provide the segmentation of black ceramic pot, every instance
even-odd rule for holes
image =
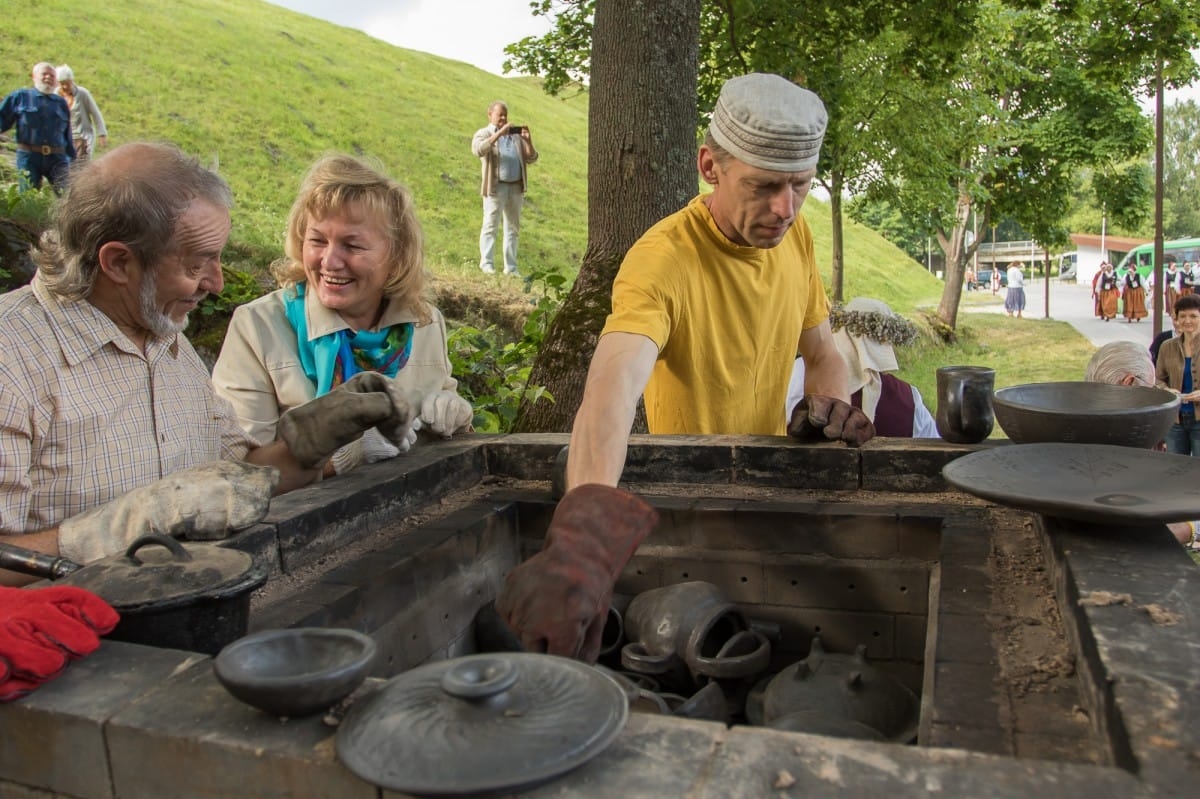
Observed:
[[[26,552],[22,572],[56,580],[57,584],[78,586],[99,595],[119,613],[121,620],[107,638],[165,648],[179,649],[215,655],[226,645],[247,634],[252,592],[266,581],[266,574],[247,553],[210,544],[193,543],[185,544],[167,536],[152,534],[136,539],[125,553],[81,566],[59,558],[49,565],[46,558]],[[5,551],[15,559],[23,550],[4,544]],[[15,568],[15,561],[5,561]]]
[[[689,581],[646,591],[633,599],[625,616],[625,632],[630,642],[621,649],[622,666],[631,671],[659,676],[687,670],[693,679],[701,683],[710,678],[745,678],[759,674],[767,668],[770,655],[770,644],[762,634],[751,629],[739,609],[725,597],[716,585],[701,581]]]

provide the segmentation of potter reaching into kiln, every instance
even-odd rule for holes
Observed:
[[[207,295],[223,289],[221,255],[230,231],[231,192],[223,180],[171,145],[136,143],[117,148],[79,170],[33,255],[39,268],[31,284],[0,296],[0,349],[7,354],[0,370],[0,541],[85,563],[120,552],[146,531],[211,540],[255,523],[265,515],[271,495],[310,483],[333,452],[373,426],[402,441],[416,413],[381,374],[361,374],[334,391],[284,414],[278,439],[260,446],[240,429],[230,405],[214,393],[206,368],[183,333],[189,314]],[[15,584],[29,579],[0,569],[0,583]]]
[[[723,87],[697,161],[700,176],[713,188],[650,229],[628,252],[613,286],[612,309],[592,359],[582,403],[575,417],[567,469],[567,491],[556,510],[542,551],[510,572],[495,606],[528,650],[595,660],[615,581],[633,553],[657,522],[657,513],[644,500],[618,488],[638,398],[643,395],[651,434],[788,434],[805,441],[839,440],[856,447],[875,435],[870,419],[849,403],[845,365],[832,340],[828,304],[816,265],[811,232],[799,212],[813,181],[828,117],[818,96],[777,75],[753,74],[730,79]],[[787,422],[781,417],[792,363],[798,352],[808,363],[804,395]]]

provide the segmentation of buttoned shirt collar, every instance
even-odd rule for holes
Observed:
[[[63,301],[48,288],[38,273],[31,282],[32,289],[49,317],[50,327],[67,363],[74,367],[85,361],[110,342],[121,351],[141,356],[151,363],[164,352],[173,358],[178,356],[178,335],[163,339],[150,336],[145,354],[125,335],[111,318],[87,300]]]

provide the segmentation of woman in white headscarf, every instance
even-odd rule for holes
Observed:
[[[890,374],[900,368],[892,344],[909,344],[916,338],[916,328],[907,320],[892,311],[886,303],[872,298],[854,298],[841,309],[835,308],[830,317],[834,341],[848,367],[848,390],[851,394],[851,405],[862,409],[875,425],[877,435],[895,437],[938,438],[936,424],[916,387]],[[803,396],[804,378],[803,359],[796,358],[790,382],[786,410],[788,415]]]

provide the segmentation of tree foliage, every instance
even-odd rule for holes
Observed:
[[[990,227],[994,219],[1011,219],[1047,248],[1064,244],[1078,170],[1088,169],[1099,201],[1115,219],[1134,224],[1146,201],[1144,173],[1130,165],[1150,144],[1150,125],[1137,104],[1161,64],[1168,85],[1185,85],[1197,72],[1188,48],[1196,46],[1200,23],[1193,0],[980,0],[947,6],[933,0],[781,2],[777,0],[704,0],[700,13],[701,69],[697,86],[701,117],[712,107],[721,83],[731,75],[757,70],[782,74],[818,92],[831,112],[818,177],[831,194],[834,216],[834,296],[841,286],[840,205],[843,193],[867,193],[933,233],[945,255],[947,284],[937,313],[950,328],[955,327],[965,265],[978,245],[970,231]],[[534,9],[559,9],[555,34],[525,40],[510,50],[522,68],[545,75],[554,88],[585,79],[589,63],[579,48],[593,0],[536,0]]]
[[[1171,105],[1164,114],[1164,205],[1164,234],[1166,238],[1178,238],[1200,236],[1200,105],[1191,100]]]
[[[978,37],[963,51],[959,77],[944,103],[927,106],[926,122],[944,133],[928,152],[922,144],[903,150],[898,168],[875,189],[911,212],[936,214],[938,241],[946,255],[946,284],[937,315],[952,329],[956,323],[964,267],[979,244],[968,235],[968,224],[988,228],[994,219],[1011,218],[1046,248],[1064,245],[1077,170],[1088,167],[1097,175],[1093,183],[1115,216],[1135,210],[1145,200],[1138,172],[1127,169],[1128,160],[1144,153],[1150,142],[1150,125],[1135,101],[1145,75],[1142,62],[1126,52],[1116,59],[1106,52],[1108,29],[1093,22],[1106,14],[1098,0],[1041,4],[988,0],[982,6]]]
[[[553,17],[556,26],[544,35],[527,37],[504,48],[508,56],[503,65],[504,72],[516,70],[527,74],[540,76],[545,91],[552,95],[556,95],[568,88],[581,87],[587,83],[591,65],[593,21],[595,0],[531,0],[529,5],[533,16]]]

